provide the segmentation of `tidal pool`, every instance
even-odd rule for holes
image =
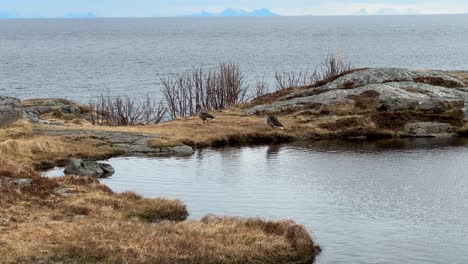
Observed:
[[[324,141],[286,145],[279,145],[199,150],[191,157],[148,158],[138,157],[123,157],[107,160],[116,170],[116,175],[102,181],[116,192],[133,191],[148,197],[168,197],[180,199],[186,203],[193,219],[197,219],[209,213],[250,217],[259,216],[274,219],[290,218],[308,227],[324,250],[316,263],[468,263],[468,139],[433,139],[393,140],[366,142]],[[58,168],[47,173],[50,177],[62,175],[62,169]]]

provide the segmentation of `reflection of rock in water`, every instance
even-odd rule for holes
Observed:
[[[269,159],[277,157],[279,153],[281,146],[277,144],[273,145],[269,145],[267,149],[266,156],[267,159]]]
[[[337,151],[376,152],[392,150],[431,149],[437,149],[447,147],[468,146],[468,138],[414,138],[396,139],[374,140],[325,140],[315,141],[297,142],[290,145],[305,148],[310,148],[319,151]]]

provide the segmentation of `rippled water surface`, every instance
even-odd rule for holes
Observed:
[[[162,18],[140,19],[46,19],[0,20],[0,94],[25,98],[61,96],[86,103],[105,89],[111,90],[112,94],[139,97],[149,94],[159,97],[160,80],[158,76],[181,72],[199,65],[212,66],[224,61],[238,62],[246,75],[246,82],[253,86],[256,76],[264,76],[266,81],[273,82],[274,72],[281,69],[290,70],[313,68],[323,60],[326,55],[341,49],[344,56],[351,59],[355,65],[366,67],[394,67],[456,69],[468,70],[468,15],[435,15],[431,16],[382,16],[223,18]]]
[[[192,218],[197,219],[208,213],[223,215],[258,216],[276,219],[290,218],[306,225],[312,232],[324,250],[317,263],[468,263],[468,140],[460,139],[434,140],[412,140],[364,142],[336,142],[324,141],[305,144],[299,144],[201,150],[191,157],[151,158],[117,158],[107,161],[116,168],[116,174],[103,182],[116,191],[134,191],[150,197],[161,196],[179,198],[188,205]],[[61,175],[60,170],[51,171],[48,175]]]

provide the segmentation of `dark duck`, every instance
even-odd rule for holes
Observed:
[[[209,124],[209,121],[214,120],[215,120],[215,118],[214,116],[210,114],[204,109],[202,109],[200,105],[197,105],[197,107],[198,117],[202,120],[204,125],[207,124]]]
[[[266,123],[274,129],[284,129],[284,127],[282,123],[280,122],[276,116],[270,114],[266,116]]]

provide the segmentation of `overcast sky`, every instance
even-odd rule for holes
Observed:
[[[267,8],[282,15],[346,15],[362,13],[377,14],[427,14],[442,13],[446,14],[461,13],[468,13],[468,0],[346,0],[0,0],[0,12],[13,14],[20,17],[57,17],[69,13],[86,13],[91,12],[100,17],[142,17],[187,15],[205,10],[211,12],[216,12],[229,7],[249,10],[260,8]]]

